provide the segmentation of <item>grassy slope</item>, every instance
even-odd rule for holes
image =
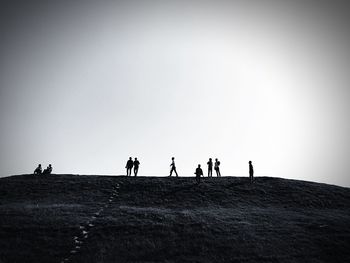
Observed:
[[[262,177],[257,179],[254,185],[250,185],[247,178],[218,178],[206,179],[204,183],[198,186],[194,184],[193,178],[135,178],[96,176],[53,175],[45,177],[35,177],[29,175],[0,178],[0,262],[59,262],[65,258],[69,258],[69,262],[156,262],[315,262],[350,262],[350,189],[334,186],[300,181]],[[72,237],[81,236],[82,230],[78,226],[84,226],[90,233],[83,242],[79,251],[73,255],[68,254],[75,245]],[[112,202],[108,201],[117,182],[120,186],[119,195]],[[92,216],[101,208],[105,208],[96,219],[92,220]],[[87,224],[93,221],[94,226],[89,228]]]

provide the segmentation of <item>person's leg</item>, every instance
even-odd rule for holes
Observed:
[[[137,176],[138,171],[138,167],[136,168],[134,168],[134,175]]]
[[[172,168],[171,168],[169,177],[170,176],[171,177],[174,169]]]
[[[175,167],[174,170],[174,171],[176,175],[177,178],[178,176],[178,174]]]

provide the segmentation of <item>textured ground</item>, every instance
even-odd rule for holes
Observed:
[[[51,175],[47,176],[20,175],[0,179],[0,262],[260,262],[350,262],[350,189],[323,184],[266,177],[257,178],[254,184],[250,185],[247,178],[228,177],[205,179],[201,185],[197,186],[193,178],[143,177],[135,178],[100,176]]]

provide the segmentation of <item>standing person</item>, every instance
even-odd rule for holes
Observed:
[[[249,161],[249,172],[250,182],[253,183],[254,169],[253,168],[252,161]]]
[[[40,175],[42,172],[42,167],[40,163],[37,168],[34,170],[34,174]]]
[[[135,159],[133,163],[134,167],[134,175],[136,178],[137,175],[140,163],[135,156]]]
[[[202,165],[198,164],[198,167],[197,167],[195,172],[197,184],[201,183],[200,182],[200,179],[202,175],[203,177],[203,172],[201,168],[201,166]]]
[[[127,169],[127,176],[131,176],[132,166],[133,168],[133,162],[131,157],[130,156],[129,160],[128,160],[125,168]]]
[[[169,177],[170,176],[172,176],[173,170],[175,172],[176,176],[177,177],[178,177],[178,173],[177,173],[174,159],[176,158],[172,157],[172,162],[170,166],[171,168]]]
[[[212,158],[209,158],[209,161],[207,162],[208,168],[208,177],[212,177],[212,169],[213,165]]]
[[[214,168],[216,172],[217,176],[217,177],[221,177],[220,168],[219,169],[220,164],[220,160],[219,162],[217,158],[215,160],[215,164]]]

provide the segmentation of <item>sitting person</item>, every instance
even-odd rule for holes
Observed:
[[[52,170],[52,167],[50,163],[49,165],[45,170],[44,168],[43,174],[51,174]]]
[[[42,173],[42,168],[40,163],[37,168],[34,170],[34,174],[37,174],[38,175]]]
[[[203,172],[201,168],[201,166],[202,165],[198,164],[198,169],[197,167],[195,172],[197,184],[201,183],[200,182],[200,179],[202,175],[203,177]]]

